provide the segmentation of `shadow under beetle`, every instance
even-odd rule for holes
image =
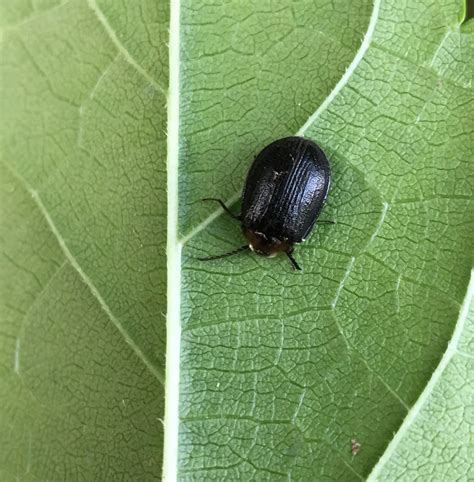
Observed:
[[[303,242],[312,229],[326,200],[330,185],[330,166],[325,154],[320,147],[311,140],[300,137],[287,137],[275,141],[263,149],[255,159],[248,173],[243,192],[241,214],[237,217],[220,199],[206,198],[202,200],[218,202],[227,213],[241,222],[243,233],[249,243],[222,255],[197,258],[202,261],[212,260],[230,256],[244,250],[249,249],[262,256],[272,257],[281,252],[286,253],[294,268],[300,271],[300,267],[292,255],[295,243]]]

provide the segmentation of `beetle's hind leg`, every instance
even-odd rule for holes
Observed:
[[[203,198],[202,201],[213,201],[219,203],[223,210],[233,218],[240,221],[241,220],[241,216],[240,215],[236,215],[227,207],[223,201],[217,198]]]
[[[293,268],[293,269],[298,270],[302,270],[302,269],[292,255],[293,251],[293,249],[290,249],[292,250],[286,252],[286,254],[292,264]]]

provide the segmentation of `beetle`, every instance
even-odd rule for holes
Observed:
[[[301,269],[293,256],[294,244],[303,242],[311,231],[325,203],[329,191],[331,179],[330,166],[325,153],[314,141],[305,138],[293,136],[276,140],[263,149],[256,157],[248,173],[243,191],[240,215],[236,215],[219,199],[206,197],[203,201],[214,201],[219,203],[225,212],[241,222],[243,233],[248,243],[226,254],[197,258],[202,261],[212,260],[230,256],[244,250],[248,249],[262,256],[272,257],[281,252],[285,252],[296,271]]]

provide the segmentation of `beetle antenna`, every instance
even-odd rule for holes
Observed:
[[[241,216],[236,215],[227,207],[223,201],[217,198],[204,198],[200,200],[203,201],[213,201],[219,203],[223,210],[228,214],[235,219],[240,221],[241,220]]]
[[[294,258],[291,253],[293,253],[290,251],[286,253],[289,259],[292,264],[293,268],[296,270],[302,270],[300,266],[298,264]]]
[[[247,249],[249,249],[249,245],[244,245],[230,252],[224,254],[206,257],[201,257],[197,258],[198,260],[203,261],[208,261],[222,258],[226,257],[231,256]]]

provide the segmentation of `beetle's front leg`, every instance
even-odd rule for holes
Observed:
[[[218,202],[225,212],[235,219],[241,221],[241,217],[240,215],[236,215],[230,211],[230,209],[225,205],[223,201],[217,198],[203,198],[202,201],[213,201]]]

